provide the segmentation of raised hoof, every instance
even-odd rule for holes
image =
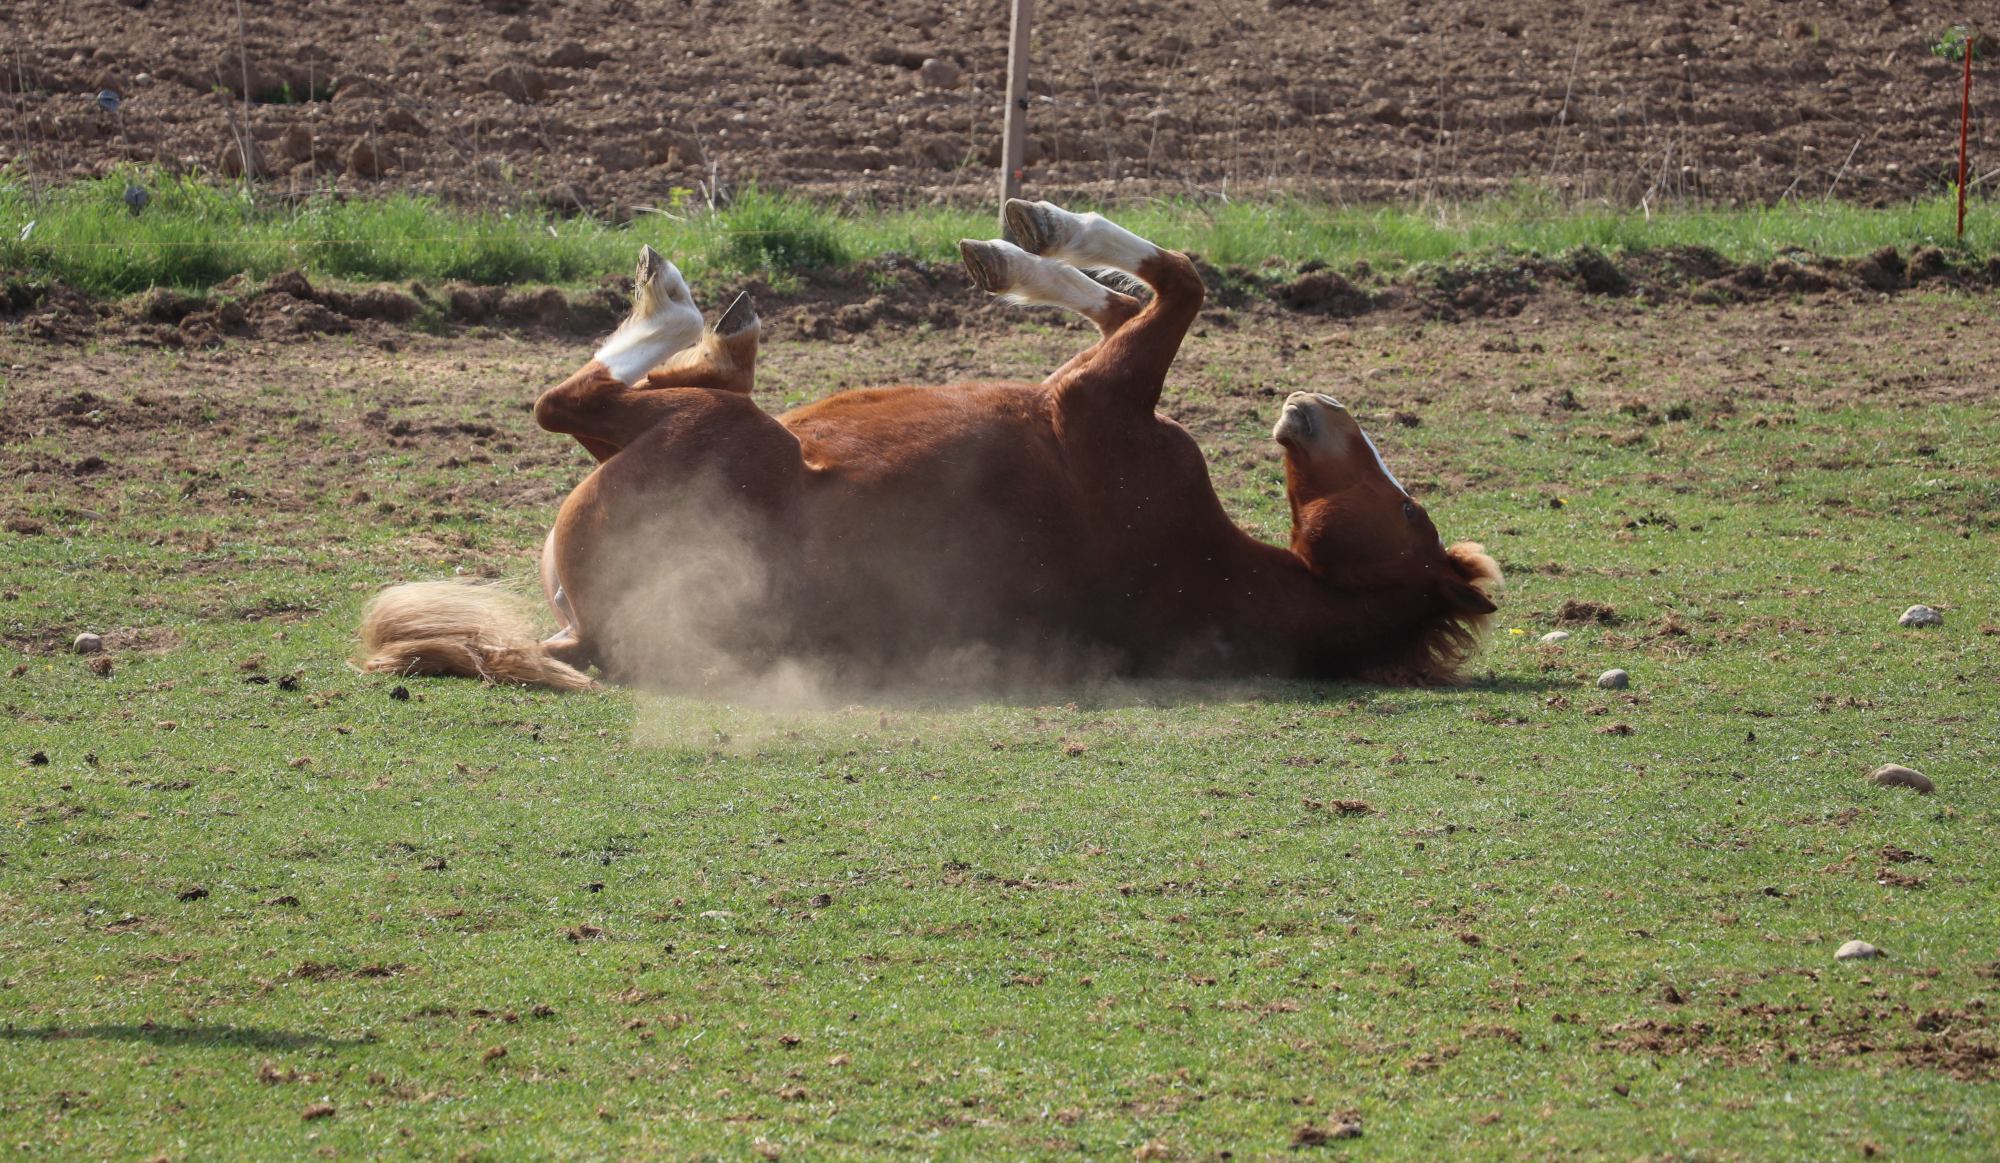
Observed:
[[[1003,210],[1003,219],[1012,241],[1024,250],[1037,255],[1047,255],[1059,250],[1067,240],[1070,215],[1048,202],[1030,202],[1020,199],[1009,199]]]
[[[1010,289],[1006,257],[999,244],[989,241],[962,239],[959,244],[962,261],[973,283],[981,290],[993,294],[1000,294]]]
[[[724,338],[729,338],[757,328],[761,323],[753,302],[747,292],[742,292],[715,324],[715,333]]]
[[[636,280],[639,286],[644,287],[654,282],[659,276],[665,264],[664,258],[648,244],[642,244],[641,252],[637,263]]]

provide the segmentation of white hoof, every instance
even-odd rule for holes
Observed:
[[[702,317],[678,268],[648,245],[643,245],[639,256],[634,287],[634,307],[627,319],[594,355],[617,380],[632,385],[667,357],[696,343],[702,334]]]

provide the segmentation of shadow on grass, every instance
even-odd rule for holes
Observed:
[[[0,1026],[0,1041],[19,1042],[53,1042],[80,1039],[138,1042],[167,1047],[195,1046],[236,1047],[269,1050],[333,1049],[363,1045],[373,1041],[372,1037],[332,1038],[316,1034],[223,1025],[212,1026],[186,1025],[170,1026],[140,1024],[136,1025],[97,1025],[28,1027]]]

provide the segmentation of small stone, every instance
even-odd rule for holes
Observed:
[[[926,88],[941,90],[957,88],[962,78],[962,70],[955,62],[939,58],[932,58],[924,61],[919,69],[919,79]]]
[[[1883,764],[1870,774],[1869,780],[1878,786],[1907,788],[1924,795],[1931,794],[1935,789],[1934,782],[1921,772],[1896,764]]]
[[[1630,684],[1630,676],[1628,672],[1622,669],[1615,668],[1606,671],[1598,678],[1596,684],[1600,689],[1613,690],[1620,690],[1628,688]]]
[[[1539,639],[1542,644],[1552,645],[1562,643],[1570,637],[1570,632],[1561,630],[1555,630],[1544,635]]]
[[[1404,109],[1396,102],[1387,98],[1373,102],[1364,113],[1370,120],[1389,125],[1401,124],[1405,118]]]
[[[224,176],[231,179],[247,176],[256,177],[264,173],[265,167],[261,151],[254,141],[245,143],[232,136],[224,141],[217,158],[217,167]]]
[[[731,911],[725,910],[709,910],[698,914],[702,919],[724,920],[733,918],[735,914]]]
[[[1882,950],[1865,941],[1851,940],[1841,946],[1836,953],[1836,960],[1845,961],[1872,959],[1885,956]]]
[[[1919,604],[1910,607],[1899,617],[1898,624],[1903,627],[1918,628],[1943,625],[1944,621],[1942,614],[1930,606]]]
[[[545,58],[544,62],[548,67],[570,69],[583,69],[592,68],[605,59],[604,54],[592,52],[577,42],[566,42],[560,45]]]
[[[94,632],[85,632],[77,635],[73,642],[73,652],[82,655],[99,654],[104,648],[102,637]]]
[[[493,71],[487,79],[487,86],[517,103],[531,104],[547,97],[550,87],[547,78],[539,71],[531,67],[517,65],[507,65]]]
[[[314,137],[310,128],[302,124],[294,124],[288,128],[282,136],[279,143],[279,152],[287,159],[296,163],[308,161],[313,157]]]
[[[363,178],[373,178],[380,177],[383,171],[382,158],[372,142],[366,138],[355,142],[348,152],[346,163],[347,171],[353,176]]]

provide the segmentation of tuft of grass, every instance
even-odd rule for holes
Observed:
[[[316,198],[289,205],[189,177],[137,171],[40,190],[17,175],[0,173],[0,272],[61,281],[92,294],[125,295],[157,286],[202,290],[239,273],[260,278],[294,266],[314,275],[365,281],[458,280],[483,284],[580,284],[625,270],[638,243],[652,243],[692,277],[762,273],[780,277],[847,267],[893,253],[932,262],[955,262],[957,239],[997,233],[991,213],[959,207],[830,210],[792,196],[751,188],[715,212],[646,215],[623,225],[534,211],[477,211],[401,194],[375,200]],[[1937,246],[1974,259],[2000,253],[2000,224],[1990,200],[1975,205],[1965,239],[1953,238],[1955,210],[1945,195],[1878,210],[1831,201],[1739,209],[1684,208],[1652,214],[1613,207],[1565,205],[1542,191],[1525,190],[1491,200],[1416,208],[1331,206],[1302,199],[1255,202],[1156,201],[1118,207],[1120,223],[1163,245],[1193,252],[1220,266],[1318,261],[1346,268],[1362,262],[1387,275],[1421,265],[1482,261],[1524,254],[1555,256],[1584,245],[1615,254],[1703,246],[1732,261],[1764,261],[1792,250],[1845,258],[1881,248]],[[134,215],[123,201],[128,182],[146,188],[151,202]]]
[[[854,255],[836,220],[804,202],[754,191],[737,201],[729,215],[722,258],[738,270],[804,271],[845,266],[851,264]]]

